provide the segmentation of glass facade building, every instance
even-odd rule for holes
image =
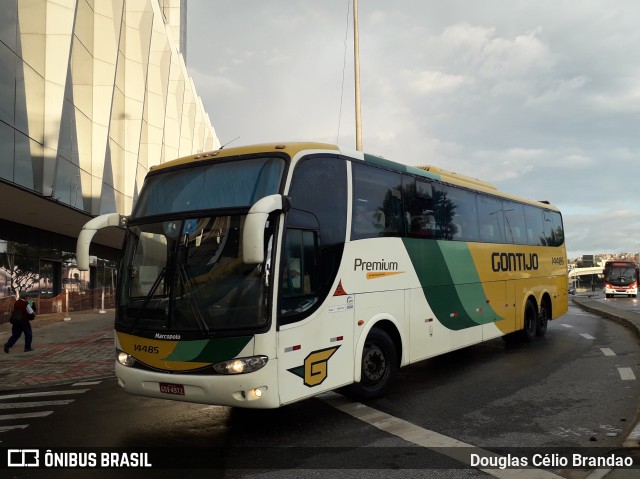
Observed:
[[[177,157],[220,147],[218,139],[185,66],[186,40],[186,0],[3,0],[0,11],[0,322],[6,322],[16,293],[34,295],[42,313],[103,307],[105,295],[108,307],[124,232],[112,227],[96,235],[91,252],[95,255],[90,273],[75,270],[75,242],[82,225],[96,215],[113,212],[129,215],[149,167]]]

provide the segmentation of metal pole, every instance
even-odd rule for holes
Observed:
[[[356,120],[356,151],[362,151],[362,130],[361,119],[360,96],[359,46],[358,23],[358,0],[353,0],[354,24],[354,62],[355,84],[355,98]]]
[[[105,307],[104,306],[105,294],[105,290],[104,283],[102,287],[101,304],[101,310],[98,312],[102,314],[106,313]]]
[[[103,278],[102,282],[101,303],[101,308],[99,312],[99,313],[103,314],[106,313],[104,305],[105,293],[105,283],[106,265],[106,261],[104,261],[103,264]]]
[[[64,321],[70,321],[71,319],[69,315],[69,284],[67,284],[65,288],[65,302],[66,314],[64,318]]]

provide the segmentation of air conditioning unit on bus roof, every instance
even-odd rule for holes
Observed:
[[[429,165],[421,165],[416,168],[437,174],[443,177],[447,177],[452,178],[465,182],[491,189],[497,190],[496,186],[488,182],[474,178],[466,176],[447,170]]]

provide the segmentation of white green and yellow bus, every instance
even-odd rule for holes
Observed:
[[[115,319],[116,375],[121,388],[132,394],[200,403],[251,408],[275,408],[337,388],[360,399],[377,398],[386,392],[398,368],[447,352],[499,337],[529,339],[545,335],[548,321],[565,314],[568,308],[566,255],[561,214],[555,206],[502,193],[488,183],[431,167],[411,167],[359,152],[344,152],[334,145],[315,143],[286,143],[229,148],[182,158],[150,169],[130,218],[108,213],[86,224],[78,240],[78,268],[88,269],[90,241],[98,228],[121,225],[126,231],[119,274]]]

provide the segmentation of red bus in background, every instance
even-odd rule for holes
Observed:
[[[610,298],[617,294],[627,295],[636,298],[638,291],[638,265],[633,261],[625,261],[620,260],[616,261],[607,261],[603,270],[604,276],[604,283],[605,297]]]

